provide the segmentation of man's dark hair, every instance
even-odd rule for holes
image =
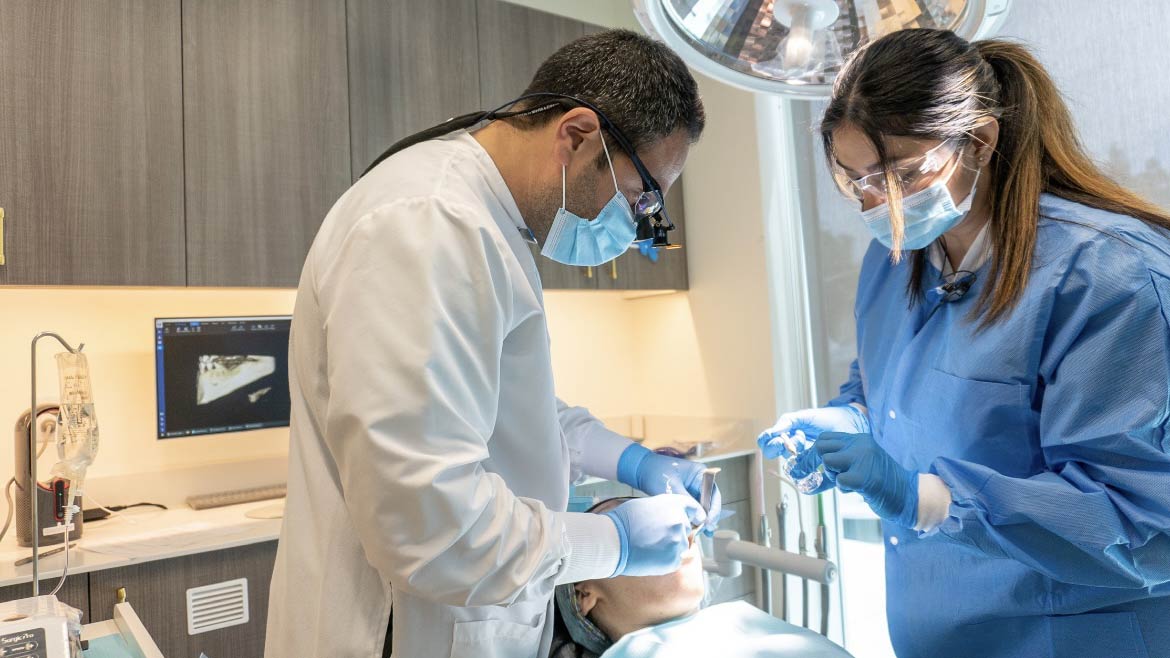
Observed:
[[[692,142],[698,139],[705,126],[705,114],[695,81],[680,58],[664,45],[629,30],[609,30],[579,38],[558,50],[540,66],[524,94],[547,93],[574,97],[596,106],[616,127],[636,150],[684,129]],[[362,177],[387,158],[413,145],[448,134],[459,129],[467,129],[490,117],[483,111],[467,113],[399,140],[380,155],[364,170]],[[572,107],[571,101],[555,108],[501,119],[523,130],[545,125]],[[505,110],[537,109],[551,100],[538,98],[525,101]],[[605,156],[598,154],[597,165],[602,168],[606,166]]]
[[[562,47],[542,63],[524,93],[553,93],[576,97],[596,105],[637,149],[666,137],[680,129],[684,129],[692,142],[698,139],[705,125],[705,113],[695,80],[681,59],[665,45],[629,30],[615,29],[584,36]],[[544,111],[525,117],[519,125],[534,127],[544,125],[561,114],[555,111]],[[542,99],[532,99],[520,107],[531,107],[541,104]]]

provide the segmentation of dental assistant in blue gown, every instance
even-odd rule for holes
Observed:
[[[828,160],[841,190],[858,201],[861,218],[876,237],[862,265],[855,307],[858,355],[848,381],[828,406],[786,414],[759,439],[766,457],[796,458],[792,474],[798,478],[825,467],[822,488],[859,493],[884,522],[888,615],[892,644],[899,657],[1170,658],[1170,216],[1103,175],[1081,149],[1068,112],[1045,69],[1020,45],[996,40],[970,43],[946,31],[910,30],[886,35],[858,53],[841,73],[820,127]]]

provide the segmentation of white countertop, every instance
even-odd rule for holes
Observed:
[[[100,500],[117,502],[151,499],[169,503],[172,509],[134,508],[104,520],[86,524],[83,537],[70,552],[70,574],[76,574],[277,540],[282,520],[246,518],[247,511],[280,503],[274,500],[196,511],[175,499],[182,500],[180,494],[230,488],[232,482],[258,486],[280,480],[287,469],[283,458],[266,461],[208,465],[183,471],[167,471],[134,478],[128,485],[126,478],[112,477],[104,488],[99,480],[89,484]],[[669,446],[691,453],[694,460],[708,462],[756,453],[755,437],[763,423],[757,420],[639,416],[605,419],[607,425],[653,449]],[[30,582],[33,565],[14,566],[14,561],[31,555],[31,549],[17,547],[15,523],[0,546],[0,587]],[[63,552],[42,558],[40,565],[42,585],[52,587],[50,580],[59,577],[64,563]],[[42,554],[61,545],[41,547]],[[169,486],[174,496],[160,494]]]
[[[198,511],[183,506],[164,511],[152,508],[134,508],[100,521],[88,523],[84,526],[83,537],[70,552],[69,573],[76,574],[248,545],[278,539],[281,525],[281,519],[254,519],[244,516],[248,511],[282,502],[276,499]],[[32,575],[32,563],[17,567],[14,562],[31,555],[31,548],[17,547],[14,524],[0,546],[0,587],[30,582]],[[59,578],[64,564],[64,554],[59,552],[40,559],[40,573],[43,589],[47,580]],[[41,553],[60,547],[59,543],[52,546],[41,546]]]

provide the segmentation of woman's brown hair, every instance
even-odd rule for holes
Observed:
[[[991,264],[988,283],[975,310],[986,327],[1014,309],[1026,287],[1036,244],[1040,195],[1045,192],[1095,208],[1135,217],[1153,226],[1170,230],[1170,215],[1109,178],[1090,160],[1079,140],[1070,113],[1056,85],[1036,58],[1024,46],[1004,40],[969,42],[946,30],[915,29],[899,31],[878,39],[856,53],[838,77],[820,128],[828,162],[834,163],[833,132],[846,124],[861,130],[873,144],[886,179],[895,246],[893,258],[899,260],[904,228],[901,206],[902,191],[884,141],[887,137],[900,136],[969,142],[974,130],[993,118],[999,122],[999,140],[989,165]],[[913,303],[920,300],[925,258],[922,251],[914,253],[908,292]]]

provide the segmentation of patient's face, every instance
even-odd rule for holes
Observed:
[[[628,632],[662,623],[696,612],[699,608],[706,591],[699,545],[697,539],[684,556],[681,568],[674,573],[658,576],[635,577],[627,576],[582,582],[577,585],[578,601],[583,613],[590,616],[599,627],[614,640]],[[606,512],[624,501],[620,500],[594,510],[599,513]]]

